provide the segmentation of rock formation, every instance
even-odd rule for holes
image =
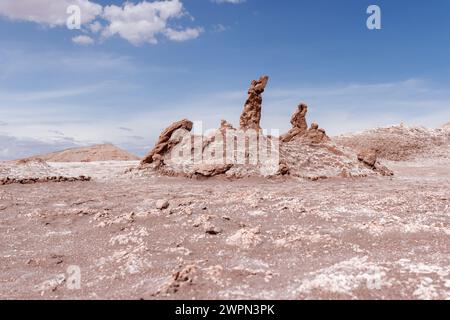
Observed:
[[[378,174],[392,175],[389,170],[376,161],[376,153],[373,161],[373,154],[361,155],[360,160],[356,159],[355,151],[350,152],[335,145],[317,123],[312,123],[309,128],[306,119],[308,108],[306,104],[299,104],[291,119],[292,129],[279,138],[264,135],[260,127],[262,96],[269,78],[265,76],[257,80],[252,81],[247,100],[240,118],[240,129],[234,129],[232,125],[225,120],[221,121],[219,128],[211,131],[204,135],[192,133],[193,122],[185,119],[174,123],[162,132],[156,145],[142,161],[140,169],[157,170],[159,174],[170,176],[182,176],[192,178],[208,178],[218,176],[222,176],[226,178],[238,178],[259,176],[264,177],[269,177],[286,175],[314,180],[331,177],[360,177]]]
[[[378,162],[378,151],[374,149],[365,149],[360,152],[357,157],[359,161],[360,161],[365,165],[375,171],[385,176],[392,176],[394,173],[386,167],[382,165],[382,164]]]
[[[306,132],[304,136],[305,140],[313,144],[318,144],[329,140],[329,138],[326,134],[325,130],[320,128],[319,127],[317,123],[312,123],[311,126]]]
[[[192,122],[186,119],[184,119],[179,121],[172,124],[163,131],[159,137],[158,141],[155,146],[144,158],[141,162],[142,165],[147,164],[154,163],[161,164],[164,159],[164,155],[169,153],[173,146],[180,142],[176,139],[172,139],[172,136],[176,131],[181,130],[191,131],[193,126]]]
[[[306,132],[308,128],[306,120],[306,116],[307,110],[308,109],[307,105],[302,103],[298,107],[298,108],[294,113],[291,118],[292,129],[288,130],[290,131],[281,137],[281,141],[286,142],[287,142],[291,141],[294,137],[302,135]]]
[[[304,141],[315,144],[330,140],[329,139],[326,134],[324,129],[320,129],[317,123],[312,123],[310,128],[308,129],[306,120],[306,116],[308,108],[307,105],[302,103],[298,107],[294,113],[291,118],[292,129],[291,129],[285,134],[280,137],[281,142],[289,142],[294,139],[298,137],[302,137]]]
[[[157,291],[155,295],[161,295],[174,294],[178,292],[182,287],[192,284],[196,270],[197,269],[195,265],[188,265],[175,272],[174,272],[171,278],[168,282],[163,285],[161,289]]]
[[[248,97],[245,103],[243,111],[240,118],[240,128],[244,130],[251,129],[259,131],[261,129],[260,124],[261,117],[262,95],[268,82],[269,78],[268,76],[263,76],[258,80],[253,80],[250,87],[248,91]]]
[[[68,182],[91,181],[91,177],[82,176],[76,177],[51,176],[46,177],[26,178],[11,178],[7,177],[2,179],[0,179],[0,185],[21,184],[29,184],[40,183],[53,182],[57,183],[64,182]]]
[[[225,173],[232,168],[233,164],[217,165],[211,165],[203,164],[205,165],[201,165],[194,168],[194,175],[200,177],[211,177],[223,174]]]
[[[375,166],[375,165],[377,161],[377,151],[373,149],[368,149],[361,151],[358,155],[358,160],[371,167]]]
[[[225,120],[221,120],[221,123],[220,130],[232,130],[234,129],[232,125]]]

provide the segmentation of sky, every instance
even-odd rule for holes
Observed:
[[[204,130],[218,127],[221,119],[225,119],[237,126],[250,82],[264,74],[270,77],[263,101],[262,128],[288,131],[291,115],[301,101],[309,105],[308,120],[317,122],[331,135],[402,123],[436,128],[450,121],[450,1],[446,0],[199,0],[144,1],[100,0],[0,0],[0,160],[14,159],[71,147],[101,143],[112,143],[139,155],[145,154],[153,145],[160,132],[171,123],[184,118],[203,122]],[[381,30],[369,30],[366,24],[369,5],[378,5],[381,11]],[[81,29],[68,29],[66,8],[76,4],[81,10]]]

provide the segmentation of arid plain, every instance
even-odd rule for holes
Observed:
[[[450,299],[450,131],[448,126],[432,129],[401,125],[331,138],[315,124],[306,126],[307,105],[301,104],[291,118],[292,130],[278,138],[270,137],[258,138],[280,142],[279,170],[268,175],[260,174],[261,165],[182,165],[172,162],[168,154],[191,140],[192,123],[187,120],[174,123],[163,132],[154,148],[143,160],[111,145],[96,146],[14,161],[0,162],[0,299],[379,299]],[[263,78],[252,83],[240,123],[240,129],[258,129],[263,90],[267,81]],[[220,136],[226,130],[238,131],[224,120],[217,132]],[[201,148],[205,152],[218,141],[208,138]]]

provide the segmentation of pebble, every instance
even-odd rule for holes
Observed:
[[[156,208],[160,210],[163,210],[169,207],[169,203],[168,200],[163,199],[159,199],[161,200],[156,201]]]

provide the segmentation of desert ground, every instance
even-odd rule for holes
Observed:
[[[162,132],[152,150],[142,160],[110,144],[68,150],[14,161],[0,162],[0,298],[5,299],[450,299],[450,129],[448,125],[435,129],[398,125],[330,138],[317,123],[306,124],[307,104],[300,103],[291,118],[292,129],[277,138],[264,133],[260,126],[262,97],[269,78],[265,76],[251,82],[238,130],[224,119],[212,135],[199,136],[187,118],[173,123]],[[214,159],[225,156],[226,164],[214,163]]]
[[[138,165],[138,161],[49,162],[30,160],[19,162],[5,162],[0,165],[0,177],[62,176],[67,177],[89,176],[91,181],[59,181],[16,182],[0,186],[0,298],[5,299],[450,299],[450,159],[441,155],[449,150],[447,145],[435,152],[410,160],[386,160],[382,163],[395,172],[394,176],[336,177],[315,180],[286,176],[268,178],[256,177],[233,179],[223,176],[202,179],[175,177],[130,170]],[[80,287],[70,286],[73,266],[80,270]]]

